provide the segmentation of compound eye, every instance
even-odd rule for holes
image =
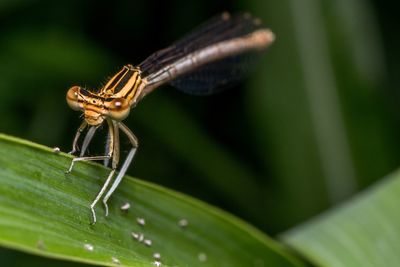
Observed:
[[[78,101],[79,97],[79,93],[81,88],[78,86],[72,86],[68,91],[66,96],[66,100],[71,109],[76,110],[80,110],[81,108]]]
[[[126,118],[129,114],[130,110],[129,103],[126,99],[122,98],[116,98],[110,102],[108,112],[108,116],[113,119],[119,121],[121,121]]]

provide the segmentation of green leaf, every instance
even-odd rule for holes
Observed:
[[[347,203],[333,210],[321,215],[309,222],[290,231],[283,235],[283,240],[299,252],[319,266],[330,266],[334,267],[349,266],[400,266],[400,215],[398,206],[400,202],[400,172],[396,172],[368,190],[357,196]]]
[[[78,163],[71,174],[64,174],[71,160],[71,156],[61,153],[57,154],[52,149],[4,135],[0,135],[0,245],[44,256],[100,265],[113,266],[112,258],[118,259],[123,266],[154,266],[153,253],[160,253],[163,266],[303,266],[300,262],[279,245],[259,231],[236,218],[218,209],[179,193],[145,182],[126,177],[112,197],[110,203],[110,217],[104,217],[102,207],[97,207],[98,222],[94,225],[90,225],[90,211],[88,207],[100,188],[109,170],[97,164],[87,163]],[[143,233],[145,238],[153,241],[149,248],[131,237],[132,232]],[[120,206],[128,201],[132,207],[126,212],[120,211]],[[180,227],[177,222],[182,219],[188,220],[188,226]],[[146,220],[146,226],[139,226],[136,221],[140,217]],[[89,245],[93,246],[93,250],[88,249]],[[190,179],[190,177],[181,177],[181,179]]]

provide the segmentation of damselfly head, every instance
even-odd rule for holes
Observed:
[[[101,124],[104,120],[103,116],[105,112],[104,113],[103,101],[98,97],[94,95],[88,91],[78,86],[72,86],[68,91],[66,97],[67,102],[70,107],[74,110],[80,110],[84,112],[84,117],[86,121],[89,125],[95,126]]]
[[[74,110],[79,110],[83,111],[85,120],[88,124],[93,126],[100,125],[104,120],[107,117],[113,120],[120,121],[124,120],[129,114],[130,110],[130,104],[128,100],[122,97],[103,97],[97,93],[93,93],[78,86],[72,86],[68,91],[66,97],[67,102],[70,107]]]

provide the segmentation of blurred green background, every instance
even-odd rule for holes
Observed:
[[[398,5],[387,1],[349,0],[217,1],[208,0],[178,1],[76,1],[0,0],[0,131],[53,147],[58,146],[64,151],[70,151],[73,136],[81,121],[80,114],[69,109],[65,101],[65,92],[74,84],[96,89],[126,63],[138,64],[153,52],[167,46],[210,17],[226,10],[232,12],[249,11],[277,34],[276,43],[269,49],[254,72],[238,86],[212,97],[197,97],[183,94],[168,86],[158,89],[138,105],[125,122],[140,140],[139,152],[129,170],[130,175],[175,189],[220,207],[240,217],[273,236],[345,200],[396,168],[400,158],[399,64]],[[90,150],[91,154],[101,153],[105,143],[103,130]],[[0,258],[9,258],[10,265],[18,256],[3,249]],[[130,148],[126,139],[123,143],[124,152]]]

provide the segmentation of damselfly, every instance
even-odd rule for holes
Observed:
[[[120,183],[130,164],[138,147],[138,139],[122,121],[128,116],[130,109],[134,107],[148,94],[162,85],[168,83],[185,92],[199,95],[212,94],[228,84],[241,78],[246,71],[245,64],[248,60],[249,56],[265,49],[274,41],[274,35],[269,29],[262,27],[259,19],[253,18],[248,14],[232,15],[224,13],[207,22],[188,35],[167,48],[157,51],[137,66],[126,65],[105,84],[97,93],[78,86],[71,87],[67,92],[66,99],[69,106],[84,113],[84,121],[78,129],[73,142],[71,154],[75,153],[78,149],[77,143],[82,132],[88,127],[88,130],[82,144],[79,157],[73,159],[67,173],[71,172],[75,162],[104,160],[104,165],[108,166],[111,160],[111,171],[100,191],[90,206],[94,224],[96,221],[95,206],[105,193],[103,200],[106,217],[108,213],[107,201]],[[105,154],[101,156],[84,156],[90,142],[99,126],[105,122],[108,126],[108,135]],[[132,146],[119,172],[107,192],[107,189],[114,176],[120,159],[119,138],[119,131],[123,132],[128,138]]]

